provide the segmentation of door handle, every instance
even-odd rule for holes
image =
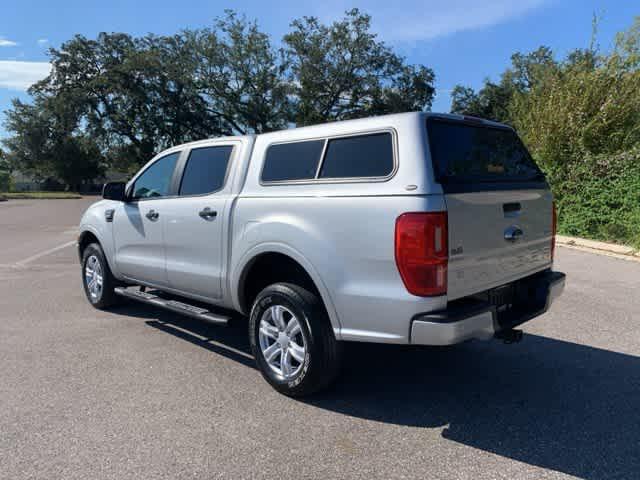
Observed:
[[[204,219],[209,220],[209,219],[213,219],[217,216],[217,212],[213,210],[212,211],[209,207],[205,207],[204,209],[199,212],[199,216]]]
[[[154,221],[158,219],[159,215],[160,214],[153,209],[146,213],[146,216],[149,220]]]

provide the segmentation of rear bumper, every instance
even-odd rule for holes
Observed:
[[[418,315],[412,319],[410,337],[412,344],[433,345],[450,345],[470,339],[489,339],[497,332],[510,329],[546,312],[554,301],[562,294],[565,284],[565,274],[548,270],[478,295],[450,303],[445,310]]]

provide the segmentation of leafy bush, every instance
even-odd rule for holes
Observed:
[[[541,84],[525,94],[516,95],[512,104],[515,123],[541,166],[547,173],[559,207],[559,228],[561,233],[629,244],[640,248],[640,70],[624,68],[620,57],[615,54],[609,57],[569,63],[549,73],[549,77]]]
[[[628,244],[636,248],[640,248],[640,146],[629,151],[615,154],[588,155],[581,164],[574,164],[571,177],[555,182],[552,174],[550,178],[556,199],[559,222],[559,232],[564,234]]]

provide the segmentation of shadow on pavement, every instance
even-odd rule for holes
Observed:
[[[472,342],[449,348],[424,348],[349,343],[346,348],[343,374],[333,389],[304,401],[319,408],[374,421],[412,427],[444,427],[442,435],[446,439],[522,462],[588,479],[615,478],[640,478],[640,358],[536,335],[526,335],[522,344],[508,346],[497,342]],[[120,310],[124,314],[147,318],[148,325],[254,368],[249,350],[245,321],[238,317],[225,329],[140,306],[127,306]]]

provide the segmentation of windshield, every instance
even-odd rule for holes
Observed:
[[[456,183],[476,182],[525,181],[545,180],[543,175],[514,131],[505,127],[495,127],[452,120],[431,118],[426,121],[431,155],[436,176],[441,183],[451,182]]]

